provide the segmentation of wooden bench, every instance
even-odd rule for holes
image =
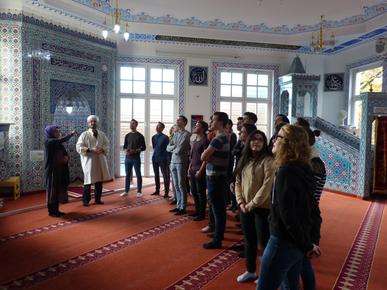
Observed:
[[[20,198],[20,176],[12,176],[4,180],[0,181],[0,188],[12,188],[13,190],[13,196],[15,200],[19,198]]]

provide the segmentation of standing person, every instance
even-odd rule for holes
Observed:
[[[170,210],[170,212],[175,212],[175,215],[181,215],[186,214],[187,198],[187,189],[186,184],[188,164],[188,159],[190,147],[190,138],[191,134],[185,128],[188,121],[186,117],[181,115],[177,118],[176,125],[176,130],[170,142],[167,147],[167,151],[172,153],[171,162],[170,168],[175,188],[175,194],[177,202],[175,209]]]
[[[202,228],[201,231],[203,233],[212,233],[214,232],[215,224],[215,220],[213,210],[213,208],[209,199],[210,198],[207,198],[208,210],[208,225]],[[213,116],[210,116],[209,127],[207,137],[209,143],[216,137],[217,133],[217,131],[212,129]],[[207,195],[208,197],[208,192]]]
[[[84,175],[83,205],[87,207],[89,204],[91,197],[91,184],[95,184],[95,204],[104,204],[101,200],[102,192],[102,184],[103,182],[111,179],[108,167],[106,155],[109,153],[109,141],[104,132],[103,131],[96,129],[100,119],[95,115],[90,115],[87,119],[87,123],[89,129],[81,134],[76,144],[76,151],[80,154],[82,167]]]
[[[237,128],[236,128],[238,132],[240,132],[243,122],[243,117],[241,116],[237,118],[237,125],[236,123]]]
[[[139,132],[137,130],[138,122],[133,118],[130,122],[130,127],[131,131],[125,136],[123,149],[124,149],[126,154],[125,161],[125,170],[126,174],[125,183],[125,191],[119,196],[127,196],[129,192],[130,188],[130,179],[131,173],[134,168],[136,174],[137,186],[137,197],[142,197],[142,186],[141,163],[141,159],[140,155],[142,150],[143,152],[146,148],[144,136]]]
[[[237,125],[238,137],[237,143],[232,147],[230,147],[231,151],[232,158],[234,162],[235,166],[234,167],[235,169],[238,163],[238,162],[243,150],[243,142],[240,137],[242,128],[244,124],[244,122],[243,117],[238,117]],[[254,131],[256,129],[255,127]]]
[[[237,142],[237,137],[232,128],[233,124],[232,120],[229,119],[226,126],[225,131],[229,139],[230,152],[229,153],[229,162],[227,175],[228,179],[227,183],[228,185],[227,187],[226,204],[230,204],[230,210],[235,211],[238,209],[237,203],[234,192],[230,189],[231,182],[232,183],[233,183],[234,159],[234,155],[232,154],[232,150],[236,144]]]
[[[290,289],[299,290],[299,279],[302,262],[305,255],[309,256],[321,254],[320,247],[313,243],[312,234],[318,232],[321,222],[320,213],[313,196],[315,188],[315,182],[312,170],[309,164],[310,154],[310,148],[306,131],[301,127],[293,125],[285,125],[279,131],[272,150],[275,155],[275,161],[278,168],[275,179],[271,200],[271,208],[269,221],[270,225],[270,238],[261,261],[260,277],[258,281],[257,290],[276,290],[286,278]]]
[[[202,221],[205,217],[205,211],[207,202],[206,191],[206,178],[205,174],[206,162],[201,161],[201,155],[208,146],[209,142],[206,133],[208,129],[208,124],[204,121],[198,121],[194,127],[193,132],[196,136],[191,145],[190,162],[188,171],[190,178],[191,186],[191,190],[194,201],[195,207],[194,221]]]
[[[311,147],[311,157],[310,162],[315,179],[316,183],[316,188],[314,192],[314,197],[318,205],[320,200],[321,196],[326,180],[326,171],[324,163],[321,159],[318,152],[314,146],[316,139],[315,137],[320,135],[320,131],[317,130],[313,131],[311,129],[309,123],[306,119],[299,117],[295,124],[300,126],[304,128],[308,134],[309,140],[309,144]],[[316,290],[316,281],[314,272],[310,257],[304,256],[301,272],[301,276],[304,288],[304,290]],[[318,245],[319,243],[320,236],[321,235],[317,234],[312,237],[312,242]]]
[[[170,167],[171,163],[172,153],[167,151],[168,155],[168,169],[170,177],[170,183],[172,188],[173,196],[172,196],[170,204],[172,205],[176,205],[177,201],[176,196],[176,192],[172,176],[171,175]],[[174,125],[170,127],[169,134],[169,142],[171,141],[176,130],[176,125]]]
[[[238,165],[238,163],[243,151],[244,147],[244,145],[247,139],[249,134],[256,130],[256,126],[251,124],[246,123],[242,123],[240,129],[239,135],[239,139],[238,141],[234,146],[231,151],[231,158],[235,158],[235,169]],[[232,193],[235,193],[235,173],[234,171],[230,185],[230,189]]]
[[[226,220],[226,208],[225,195],[227,191],[227,174],[229,154],[230,150],[228,137],[225,132],[225,128],[228,120],[228,115],[223,112],[215,112],[212,116],[211,129],[217,132],[216,137],[212,139],[207,149],[202,153],[201,160],[207,162],[206,171],[207,179],[208,197],[212,206],[214,215],[214,234],[213,239],[211,242],[203,244],[203,248],[208,249],[221,248],[225,230]]]
[[[277,114],[275,118],[274,127],[274,133],[269,142],[269,149],[271,150],[273,146],[274,141],[279,131],[282,127],[283,126],[290,123],[289,120],[286,115],[282,114]]]
[[[68,165],[69,157],[66,150],[62,144],[70,139],[76,133],[73,131],[64,137],[61,138],[59,127],[55,125],[50,125],[45,128],[46,141],[45,142],[45,173],[46,195],[48,212],[49,216],[58,217],[65,214],[59,211],[59,203],[67,202],[68,198],[67,193],[67,188],[70,182]]]
[[[244,124],[248,124],[255,125],[258,119],[256,114],[251,112],[245,112],[242,117],[243,118],[243,122]]]
[[[275,168],[274,159],[268,149],[266,136],[262,131],[256,130],[251,133],[246,142],[246,147],[235,171],[236,179],[235,187],[236,197],[240,210],[240,219],[244,236],[245,254],[247,271],[237,277],[237,282],[241,283],[250,280],[254,280],[257,278],[256,269],[257,247],[258,243],[264,250],[269,238],[269,230],[268,217],[270,210],[270,194],[274,178]]]
[[[168,167],[168,153],[166,150],[166,148],[169,143],[169,139],[167,135],[163,134],[163,131],[165,127],[164,123],[158,122],[156,129],[156,134],[152,136],[152,145],[153,149],[152,162],[156,187],[156,191],[152,195],[160,195],[160,179],[159,168],[160,168],[163,176],[164,184],[164,198],[168,198],[169,196],[170,175]]]

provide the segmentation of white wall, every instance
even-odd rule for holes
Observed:
[[[330,56],[326,56],[324,62],[324,73],[345,73],[346,66],[366,58],[371,57],[375,55],[375,41],[371,41],[355,48],[350,49],[338,54]],[[343,109],[346,110],[345,102],[349,95],[345,95],[346,91],[344,87],[344,91],[338,92],[323,92],[322,104],[320,108],[321,112],[321,117],[339,126],[338,112]]]
[[[212,62],[229,62],[259,64],[278,64],[280,67],[280,75],[287,74],[292,61],[296,55],[295,53],[266,51],[259,51],[247,49],[225,48],[212,48],[189,45],[182,45],[162,44],[134,42],[120,42],[118,45],[118,56],[146,56],[162,58],[175,58],[184,59],[185,63],[185,109],[184,113],[190,120],[190,116],[198,114],[203,115],[205,120],[209,120],[211,109],[211,101],[212,85],[211,80],[212,72],[211,68]],[[299,55],[307,74],[321,75],[318,93],[318,102],[317,115],[330,122],[338,125],[339,121],[337,115],[340,110],[345,108],[345,91],[341,92],[323,92],[324,74],[344,72],[347,65],[374,54],[374,41],[332,56],[314,55]],[[207,87],[191,86],[188,85],[188,68],[190,65],[209,66],[209,81]]]

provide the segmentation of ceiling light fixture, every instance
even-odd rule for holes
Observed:
[[[113,30],[115,34],[119,34],[121,30],[121,18],[122,14],[120,9],[119,8],[118,0],[116,0],[116,4],[115,7],[111,13],[112,19],[113,24],[114,22]],[[106,15],[103,24],[104,27],[102,31],[102,35],[104,39],[108,39],[107,38],[109,34],[109,27],[107,19]],[[129,40],[129,36],[130,36],[128,29],[129,26],[127,22],[126,24],[126,28],[124,33],[123,34],[123,38],[127,41]]]
[[[330,47],[335,45],[335,36],[332,30],[331,34],[329,39],[325,39],[325,33],[324,28],[325,22],[324,17],[322,14],[320,17],[320,25],[319,32],[315,34],[316,33],[312,33],[312,39],[310,45],[312,49],[316,52],[320,52],[322,49],[328,46]]]

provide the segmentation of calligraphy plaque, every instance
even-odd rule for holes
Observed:
[[[208,84],[208,67],[189,66],[189,85],[203,86],[207,86]]]
[[[332,74],[325,74],[324,77],[324,91],[343,91],[344,87],[344,74],[342,73],[336,73]]]

